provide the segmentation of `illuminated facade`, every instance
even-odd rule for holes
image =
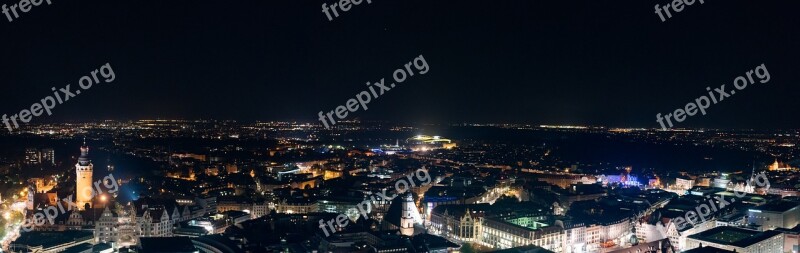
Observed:
[[[676,181],[675,188],[681,190],[688,190],[694,187],[695,181],[692,179],[676,178]]]
[[[120,247],[136,245],[141,232],[136,217],[136,213],[132,206],[117,206],[112,212],[112,208],[106,207],[101,215],[96,222],[95,233],[96,242],[105,243],[115,243],[115,247]]]
[[[439,136],[418,135],[411,138],[407,139],[407,143],[411,144],[411,149],[414,151],[425,151],[434,149],[438,149],[442,148],[447,149],[455,148],[457,145],[449,139],[443,138]]]
[[[534,245],[556,252],[562,252],[562,248],[564,237],[563,228],[556,226],[546,226],[542,227],[538,226],[527,227],[499,218],[486,218],[482,227],[480,244],[496,249],[505,249],[529,245]]]
[[[139,234],[140,237],[168,237],[172,236],[172,229],[174,222],[170,217],[167,211],[162,208],[151,208],[140,211],[141,215],[137,217],[138,228],[140,229]]]
[[[755,207],[748,210],[748,223],[758,226],[762,231],[775,229],[778,228],[790,229],[800,224],[800,204],[789,201],[779,200]]]
[[[432,212],[430,225],[427,229],[429,233],[441,236],[459,242],[474,242],[493,249],[506,249],[523,246],[534,245],[556,252],[562,252],[565,244],[565,234],[562,226],[548,224],[549,216],[545,213],[531,213],[519,214],[511,213],[487,215],[486,210],[492,207],[487,204],[473,204],[469,205],[441,205]]]
[[[422,222],[421,216],[414,202],[413,197],[411,192],[407,192],[402,198],[402,211],[400,223],[400,231],[402,235],[410,236],[414,234],[414,224],[421,224]]]
[[[293,214],[302,213],[308,213],[319,212],[319,207],[316,201],[298,200],[292,199],[288,199],[280,202],[276,205],[276,212],[279,213]]]
[[[781,164],[776,160],[775,159],[774,163],[769,166],[768,170],[771,171],[788,171],[793,170],[795,169],[786,164]]]
[[[81,152],[81,156],[79,157],[78,162],[75,166],[76,170],[76,204],[80,210],[84,210],[87,205],[91,206],[91,201],[93,196],[92,181],[93,165],[89,159],[88,155],[89,149],[85,144],[80,148]]]

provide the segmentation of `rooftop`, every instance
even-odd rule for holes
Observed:
[[[526,245],[528,246],[524,246],[507,249],[502,250],[492,251],[489,253],[553,253],[553,252],[537,246],[533,245]]]
[[[773,230],[762,232],[739,228],[726,226],[722,226],[689,236],[689,238],[708,242],[745,248],[751,245],[775,236],[781,234],[781,232]]]
[[[145,253],[197,253],[199,252],[194,246],[190,238],[186,237],[144,237],[140,239],[140,251],[138,252]]]
[[[44,248],[50,248],[55,246],[93,238],[93,233],[85,231],[56,231],[52,232],[48,231],[36,231],[30,232],[22,233],[18,239],[14,241],[14,244],[21,244],[31,246],[41,246]]]
[[[799,204],[795,202],[786,201],[780,200],[782,201],[776,201],[772,202],[756,207],[755,207],[750,210],[755,210],[769,212],[778,212],[782,213],[798,207],[800,204]]]
[[[62,253],[77,253],[92,252],[93,246],[92,244],[88,243],[82,243],[68,248],[61,252]]]
[[[706,246],[706,247],[692,249],[687,251],[682,252],[684,253],[733,253],[736,251],[731,251],[717,248],[713,247]]]

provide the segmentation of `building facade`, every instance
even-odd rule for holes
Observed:
[[[92,181],[93,165],[88,157],[89,147],[84,145],[80,148],[81,154],[75,167],[76,173],[76,203],[79,209],[84,210],[87,205],[91,206],[93,196]]]

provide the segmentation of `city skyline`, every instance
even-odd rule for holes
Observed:
[[[0,4],[0,78],[0,205],[0,253],[666,253],[797,253],[800,248],[800,132],[799,65],[798,1],[694,0],[545,1],[537,0],[484,1],[366,0],[272,1],[118,1],[8,0]]]

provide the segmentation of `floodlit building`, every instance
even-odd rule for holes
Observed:
[[[40,160],[42,164],[55,165],[55,159],[54,150],[51,148],[45,148],[40,150],[39,155],[40,153]]]
[[[100,217],[98,218],[94,232],[96,241],[100,243],[112,243],[116,247],[123,247],[137,245],[141,229],[137,220],[136,213],[133,206],[119,206],[116,208],[110,208],[106,207]]]
[[[473,242],[494,249],[502,250],[529,245],[535,245],[556,252],[562,252],[565,238],[564,229],[560,224],[555,224],[546,212],[524,212],[520,213],[500,211],[488,204],[468,204],[466,205],[442,205],[435,207],[431,214],[431,222],[427,232],[460,242]]]
[[[505,249],[529,245],[535,245],[553,251],[558,252],[562,252],[563,228],[556,226],[550,226],[540,221],[537,221],[537,217],[532,217],[514,216],[512,217],[498,217],[486,218],[482,228],[481,238],[480,243],[491,248],[500,249]]]
[[[796,252],[800,251],[800,225],[790,229],[779,228],[775,230],[784,233],[784,252]]]
[[[308,213],[317,212],[320,210],[318,205],[316,201],[311,200],[307,199],[289,198],[290,199],[285,199],[280,202],[276,204],[276,212],[279,213],[293,214],[300,213]]]
[[[781,200],[772,202],[759,206],[751,208],[748,212],[748,222],[755,225],[760,226],[761,230],[769,230],[779,228],[792,228],[798,225],[800,220],[800,203]]]
[[[424,151],[443,148],[446,149],[450,149],[456,147],[456,144],[449,139],[443,138],[439,136],[418,135],[411,138],[407,139],[407,143],[411,144],[411,149],[415,151]]]
[[[91,205],[93,195],[92,182],[93,165],[88,157],[89,147],[85,145],[80,147],[81,154],[75,167],[76,171],[76,200],[78,208],[82,210],[85,209],[86,205]]]
[[[683,190],[688,190],[695,186],[694,185],[695,181],[692,179],[676,178],[676,181],[675,188]]]

